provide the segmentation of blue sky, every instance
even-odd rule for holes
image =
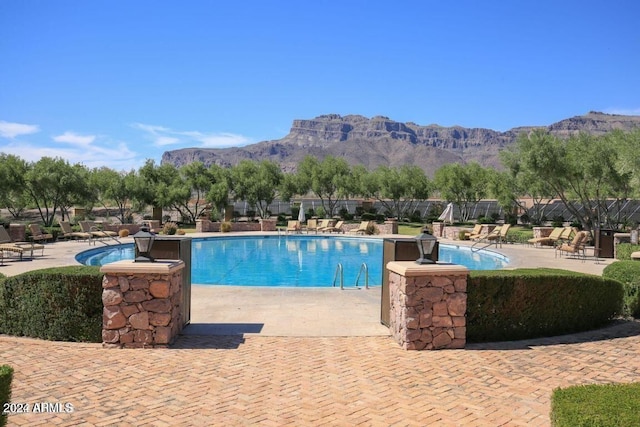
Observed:
[[[236,146],[285,137],[294,119],[307,119],[330,113],[388,117],[398,121],[447,126],[484,127],[502,131],[525,125],[545,125],[591,111],[640,115],[640,1],[578,1],[439,1],[433,0],[399,1],[354,0],[330,1],[172,1],[0,0],[0,152],[15,154],[32,162],[43,156],[60,157],[92,167],[107,166],[119,170],[138,169],[147,158],[159,162],[164,151],[190,147],[219,147]]]

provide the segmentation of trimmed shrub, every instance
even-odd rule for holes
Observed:
[[[6,403],[10,403],[11,393],[11,385],[13,374],[13,368],[8,365],[1,365],[0,370],[0,427],[6,426],[7,420],[8,415],[2,415],[3,407],[4,409]]]
[[[372,221],[376,220],[377,214],[367,212],[362,214],[361,219],[363,221]]]
[[[222,222],[220,227],[220,231],[224,233],[231,232],[232,230],[232,226],[231,222]]]
[[[636,318],[640,318],[640,261],[618,261],[607,266],[603,271],[602,276],[608,279],[616,280],[622,283],[624,287],[624,293],[623,316],[632,316]]]
[[[119,237],[122,238],[128,237],[130,233],[128,229],[120,229],[118,233]]]
[[[168,235],[175,235],[178,228],[177,224],[174,222],[165,222],[163,225],[163,234]]]
[[[621,243],[616,246],[616,258],[620,260],[631,260],[631,253],[638,251],[640,251],[640,245],[637,245],[629,243]]]
[[[74,266],[33,271],[16,276],[9,277],[0,281],[0,333],[18,336],[26,336],[51,340],[90,342],[101,342],[102,316],[103,307],[102,300],[102,275],[98,267]]]
[[[565,334],[594,329],[605,325],[622,312],[623,288],[621,282],[596,276],[561,270],[545,269],[518,269],[516,270],[472,271],[467,285],[467,340],[471,342],[482,342],[516,340]]]
[[[526,243],[529,239],[533,238],[533,230],[531,229],[513,228],[513,227],[509,230],[507,238],[508,242],[519,243]]]

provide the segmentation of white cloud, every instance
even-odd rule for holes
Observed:
[[[180,142],[180,139],[178,138],[167,136],[156,136],[155,141],[154,140],[155,145],[160,146],[172,145],[176,144]]]
[[[250,144],[252,140],[246,136],[230,133],[205,133],[198,131],[182,131],[160,126],[136,123],[131,126],[147,133],[149,137],[156,146],[178,145],[179,144],[186,145],[190,144],[208,148],[223,148]]]
[[[37,144],[33,142],[12,142],[0,146],[0,153],[13,154],[29,162],[38,162],[42,157],[63,158],[71,164],[81,164],[89,168],[105,166],[118,171],[136,169],[140,167],[144,160],[139,154],[133,151],[123,142],[110,140],[106,138],[95,138],[89,143],[83,143],[89,139],[78,139],[65,137],[63,142],[72,144],[67,146],[58,146],[50,144]]]
[[[627,115],[631,115],[636,116],[640,115],[640,108],[633,108],[629,109],[619,108],[612,108],[605,111],[606,113],[610,114]]]
[[[16,136],[25,135],[36,133],[40,131],[39,126],[35,125],[22,124],[3,121],[0,121],[0,136],[12,139],[16,137]]]
[[[96,137],[95,135],[80,135],[73,132],[68,131],[63,134],[58,136],[53,137],[54,142],[62,142],[72,144],[72,145],[87,146],[91,144],[95,141]]]

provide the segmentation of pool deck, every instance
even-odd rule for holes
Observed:
[[[404,351],[389,337],[388,330],[380,324],[380,288],[339,290],[333,289],[210,287],[192,286],[192,323],[170,350],[105,350],[98,344],[63,343],[0,335],[0,364],[8,363],[15,369],[12,402],[37,403],[73,403],[74,413],[32,413],[9,416],[9,425],[251,425],[403,425],[549,426],[550,399],[553,388],[579,384],[640,381],[640,321],[621,321],[598,331],[544,339],[492,344],[469,344],[466,349],[428,352]],[[610,261],[555,259],[553,249],[539,249],[518,245],[505,245],[497,251],[509,257],[512,267],[552,267],[599,274]],[[44,256],[30,261],[6,261],[0,272],[9,275],[52,266],[75,265],[74,254],[91,246],[82,242],[57,242],[46,247]],[[463,245],[467,243],[441,240],[446,243]]]

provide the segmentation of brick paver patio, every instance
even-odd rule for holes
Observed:
[[[172,349],[136,350],[101,349],[101,345],[51,342],[27,338],[0,336],[0,363],[10,363],[15,369],[12,402],[30,402],[73,403],[74,413],[33,413],[9,416],[9,425],[75,425],[96,426],[119,425],[258,425],[277,426],[285,425],[440,426],[549,426],[550,398],[553,388],[578,384],[640,381],[640,322],[620,322],[611,327],[588,333],[546,339],[492,344],[470,344],[467,349],[425,352],[403,351],[390,337],[277,337],[253,336],[182,336]]]

